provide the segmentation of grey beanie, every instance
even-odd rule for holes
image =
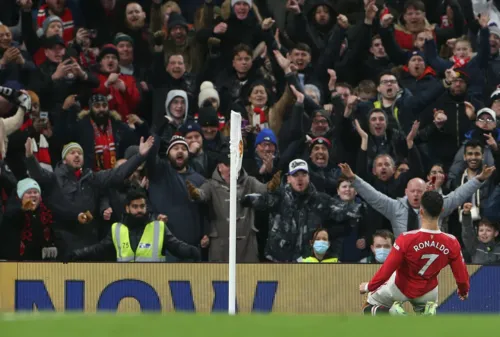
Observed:
[[[46,33],[48,29],[50,24],[54,22],[59,22],[64,29],[63,20],[58,16],[53,15],[48,17],[44,20],[42,27],[37,30],[37,35],[40,37],[44,36]]]

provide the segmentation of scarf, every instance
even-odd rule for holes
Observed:
[[[112,169],[116,163],[116,151],[111,121],[112,120],[108,120],[106,131],[102,132],[95,122],[91,118],[90,121],[94,131],[94,142],[95,158],[94,173],[102,170]]]
[[[453,55],[452,60],[454,62],[453,69],[461,68],[468,64],[468,63],[471,59],[470,57],[463,59],[461,59]]]
[[[419,229],[419,221],[418,216],[415,212],[413,208],[410,204],[408,200],[407,199],[408,212],[407,225],[408,223],[407,231],[410,231]]]
[[[262,129],[270,127],[268,125],[267,117],[265,111],[266,107],[262,108],[254,107],[252,105],[252,110],[254,113],[251,119],[250,118],[251,125],[256,127],[256,131],[257,133],[261,131]]]
[[[36,139],[32,138],[32,144],[33,154],[40,164],[41,167],[50,172],[54,172],[52,167],[49,149],[49,144],[46,138],[43,134],[39,134],[39,141],[37,144]],[[20,130],[23,131],[31,127],[32,127],[32,119],[30,118],[22,125]]]
[[[29,243],[33,241],[33,235],[32,212],[24,212],[25,221],[23,227],[21,231],[20,256],[24,255],[26,248]],[[51,234],[50,227],[53,221],[52,212],[47,208],[42,201],[39,206],[39,218],[41,226],[43,233],[43,238],[48,244],[51,240]]]

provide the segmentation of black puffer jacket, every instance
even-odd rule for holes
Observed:
[[[269,225],[270,231],[265,253],[267,259],[278,262],[292,262],[301,257],[311,256],[310,241],[315,230],[319,227],[323,227],[325,223],[330,223],[332,227],[337,223],[359,216],[358,208],[362,206],[353,203],[349,204],[336,200],[324,193],[318,192],[311,183],[304,193],[294,192],[289,184],[274,192],[260,195],[252,200],[252,206],[258,210],[270,210]]]
[[[179,240],[173,235],[164,223],[164,233],[162,253],[165,256],[166,251],[170,252],[176,256],[183,259],[192,259],[195,261],[201,261],[201,255],[200,251],[197,247],[189,245]],[[106,237],[99,243],[83,248],[75,250],[69,254],[69,260],[97,260],[102,256],[107,256],[114,251],[116,256],[111,230]],[[129,232],[130,248],[135,252],[143,234],[146,225],[154,220],[150,219],[149,217],[145,217],[143,221],[138,221],[131,216],[128,215],[124,217],[124,224],[127,225]]]
[[[115,169],[100,171],[95,173],[88,169],[84,169],[79,180],[70,166],[60,163],[53,173],[42,169],[34,156],[27,158],[26,165],[30,176],[40,184],[44,200],[52,211],[57,225],[53,227],[56,235],[56,244],[61,251],[72,250],[94,244],[98,241],[97,236],[97,223],[96,219],[99,212],[99,197],[107,188],[119,187],[147,158],[137,154],[122,165]],[[94,221],[84,225],[78,223],[78,214],[89,210],[94,217]]]

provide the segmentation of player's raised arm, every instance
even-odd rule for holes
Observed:
[[[454,238],[454,242],[451,254],[450,255],[450,266],[452,270],[458,289],[458,294],[461,300],[465,300],[468,295],[470,287],[469,278],[469,274],[467,269],[462,255],[461,250],[460,244],[456,238]]]

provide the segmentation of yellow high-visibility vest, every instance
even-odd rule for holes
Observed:
[[[338,258],[331,258],[325,259],[321,261],[320,261],[315,257],[313,255],[302,260],[303,263],[338,263]]]
[[[111,229],[113,242],[114,244],[117,256],[117,262],[163,262],[167,259],[162,254],[165,227],[163,222],[159,221],[153,221],[146,225],[143,234],[135,252],[131,249],[128,227],[121,223],[114,223]]]
[[[397,106],[393,108],[393,115],[397,122],[399,123],[399,110]],[[372,104],[374,104],[374,108],[379,109],[383,109],[381,101],[376,101]]]

